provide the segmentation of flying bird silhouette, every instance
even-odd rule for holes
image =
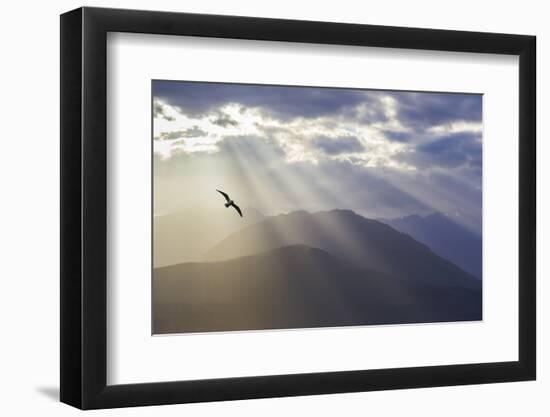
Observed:
[[[241,210],[235,203],[234,201],[230,199],[230,197],[226,193],[216,189],[216,191],[220,193],[225,198],[226,202],[225,204],[224,204],[226,208],[231,207],[232,207],[237,211],[241,218],[242,217],[243,217]]]

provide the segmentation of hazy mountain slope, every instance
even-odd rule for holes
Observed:
[[[221,262],[201,263],[188,263],[155,269],[153,290],[154,314],[154,333],[167,333],[292,328],[297,328],[471,320],[481,320],[481,291],[452,287],[411,284],[409,280],[401,280],[380,272],[356,268],[322,250],[300,245],[290,246],[251,256]]]
[[[260,222],[239,230],[232,234],[208,251],[204,258],[209,261],[229,259],[289,245],[302,244],[323,249],[335,256],[348,260],[353,266],[373,269],[416,282],[459,286],[466,288],[480,289],[479,280],[434,253],[425,245],[383,223],[365,218],[347,210],[334,210],[326,212],[309,213],[302,211],[267,218]]]
[[[482,237],[455,222],[443,213],[434,213],[424,217],[413,215],[401,218],[379,220],[388,224],[399,231],[409,234],[415,239],[427,245],[437,254],[449,260],[468,272],[479,278],[482,278]]]
[[[153,226],[154,244],[153,248],[154,254],[154,266],[158,267],[197,260],[211,247],[225,237],[244,226],[252,224],[263,219],[263,215],[258,211],[252,208],[243,209],[243,219],[233,210],[225,209],[221,203],[219,209],[187,209],[173,213],[155,217]]]

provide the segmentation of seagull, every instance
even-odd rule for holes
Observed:
[[[225,206],[227,208],[231,206],[232,207],[237,211],[241,218],[242,216],[243,218],[241,210],[227,194],[221,191],[216,189],[216,191],[220,193],[224,197],[226,201]]]

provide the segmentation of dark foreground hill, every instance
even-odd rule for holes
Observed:
[[[323,250],[301,245],[293,245],[250,256],[220,262],[198,263],[187,263],[155,269],[153,285],[153,333],[170,333],[322,327],[474,320],[481,320],[481,290],[457,286],[414,282],[409,279],[350,265],[347,260],[334,256]]]
[[[435,213],[426,216],[413,215],[399,218],[381,221],[402,232],[409,234],[415,239],[427,245],[437,254],[449,260],[466,271],[479,278],[482,278],[482,237],[454,221],[443,213]]]
[[[239,230],[230,235],[215,246],[203,257],[207,261],[224,260],[262,252],[285,246],[301,244],[322,249],[356,267],[377,270],[416,284],[453,286],[477,290],[481,287],[480,281],[452,263],[436,254],[427,246],[381,222],[365,218],[349,210],[334,210],[322,212],[312,213],[301,211],[266,218],[262,221]]]

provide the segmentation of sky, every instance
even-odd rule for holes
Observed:
[[[314,211],[336,209],[350,209],[369,218],[394,218],[415,214],[426,215],[437,211],[446,213],[459,223],[481,234],[482,204],[482,94],[464,94],[214,83],[154,80],[153,87],[154,213],[159,215],[191,207],[199,209],[221,204],[216,188],[227,191],[241,207],[252,207],[268,215],[300,210]]]

